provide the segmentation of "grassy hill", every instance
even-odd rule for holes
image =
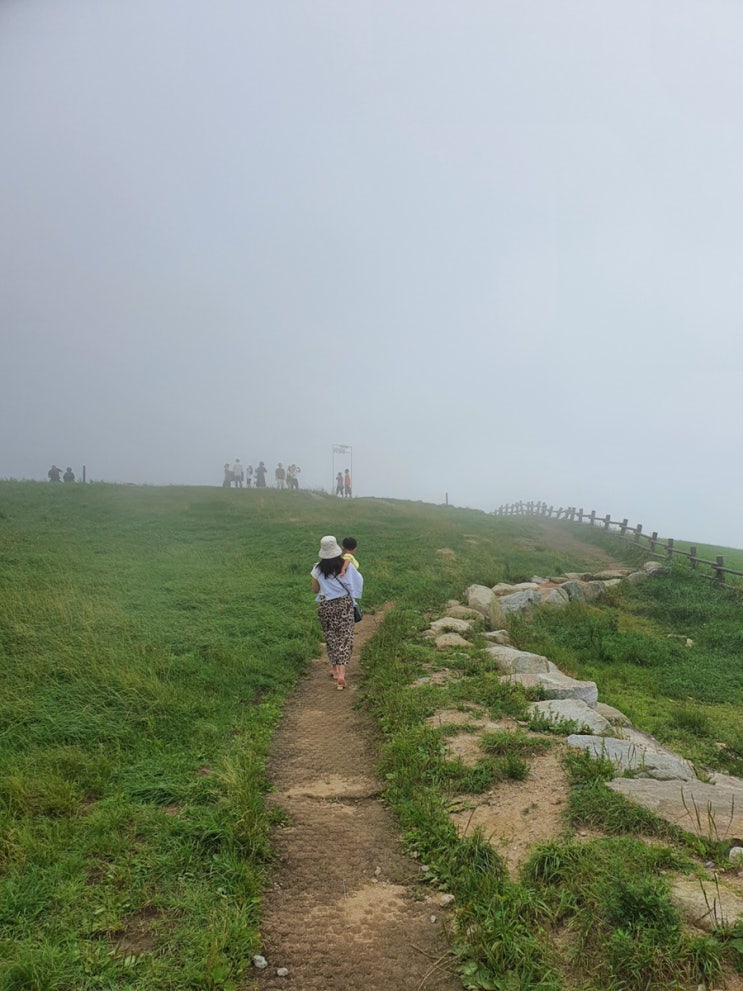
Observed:
[[[355,535],[366,585],[365,610],[396,603],[369,665],[369,698],[388,730],[394,722],[385,708],[385,662],[424,622],[422,615],[461,595],[465,586],[602,568],[635,552],[616,537],[573,524],[493,518],[481,512],[379,499],[340,500],[317,493],[0,482],[0,727],[0,990],[61,988],[234,988],[256,946],[271,824],[263,805],[265,756],[284,700],[321,643],[308,578],[322,534]],[[678,569],[669,578],[618,593],[599,610],[575,608],[558,615],[541,612],[534,623],[513,622],[512,638],[527,649],[537,648],[579,676],[597,679],[603,697],[704,766],[743,772],[743,737],[738,716],[743,696],[736,597]],[[668,634],[696,640],[692,663],[690,652]],[[416,650],[411,648],[405,677],[416,676]]]

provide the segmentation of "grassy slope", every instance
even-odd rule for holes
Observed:
[[[320,643],[307,576],[323,533],[357,536],[362,569],[367,576],[366,610],[393,599],[408,617],[439,605],[474,581],[487,584],[602,565],[604,547],[616,552],[616,539],[584,543],[574,527],[538,527],[524,520],[495,520],[483,513],[384,500],[341,500],[309,493],[94,485],[72,487],[0,482],[0,651],[2,662],[0,772],[0,989],[76,987],[230,988],[254,950],[268,828],[261,801],[263,762],[283,700]],[[572,645],[561,644],[575,665],[583,663]],[[558,643],[553,630],[539,629],[536,635]]]

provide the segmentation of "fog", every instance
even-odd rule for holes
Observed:
[[[530,0],[374,0],[212,0],[126,0],[4,0],[0,7],[0,218],[2,365],[0,372],[0,477],[44,479],[52,462],[99,481],[219,486],[224,462],[299,464],[301,487],[331,489],[334,474],[352,460],[354,493],[490,509],[520,499],[581,506],[673,536],[742,547],[740,438],[743,293],[743,130],[743,6],[736,0]]]

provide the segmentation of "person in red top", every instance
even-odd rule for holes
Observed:
[[[344,475],[344,496],[350,498],[352,494],[351,487],[351,480],[350,471],[346,467]]]

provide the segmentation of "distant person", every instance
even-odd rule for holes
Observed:
[[[75,480],[75,475],[70,467],[68,466],[65,471],[63,476],[63,480],[65,483],[74,482]]]
[[[345,497],[350,498],[352,494],[351,487],[351,479],[350,472],[347,467],[344,474],[344,493]]]
[[[318,617],[324,635],[331,674],[340,690],[346,687],[345,673],[352,654],[354,634],[354,601],[362,596],[363,588],[363,578],[351,564],[347,563],[344,578],[339,577],[343,566],[342,550],[333,536],[326,536],[321,539],[318,562],[311,569],[312,588],[318,604]]]
[[[287,488],[294,490],[299,490],[298,475],[302,470],[299,466],[292,464],[287,469]]]
[[[279,463],[275,470],[275,477],[276,487],[279,489],[284,489],[285,487],[286,472],[284,468],[282,463]]]
[[[62,474],[61,470],[56,465],[52,465],[48,472],[48,477],[51,482],[60,482]]]
[[[222,485],[222,487],[230,488],[232,483],[232,470],[229,463],[224,463],[224,475]]]
[[[245,471],[245,481],[246,487],[252,487],[253,473],[253,469],[252,465],[247,465]]]
[[[266,487],[266,476],[267,470],[263,461],[260,461],[255,470],[255,483],[256,487]]]
[[[244,474],[242,465],[238,457],[233,464],[232,469],[232,477],[235,487],[239,488],[243,487]]]
[[[344,483],[343,474],[339,471],[336,476],[336,488],[335,492],[336,496],[343,496],[344,492]]]

